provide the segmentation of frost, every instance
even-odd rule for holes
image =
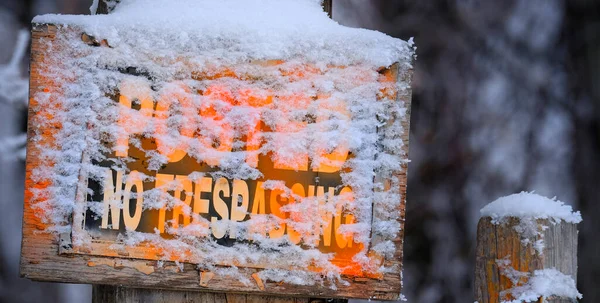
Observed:
[[[496,261],[501,270],[501,274],[510,279],[513,285],[512,288],[504,291],[500,294],[502,298],[506,298],[509,294],[514,300],[502,300],[501,303],[514,303],[537,302],[541,298],[545,298],[556,297],[572,299],[582,299],[582,294],[578,292],[575,282],[571,276],[566,275],[555,269],[534,270],[533,274],[525,272],[519,272],[512,267],[509,260],[505,259]]]
[[[110,15],[78,16],[44,15],[33,21],[58,24],[57,40],[46,42],[46,64],[41,72],[54,86],[34,97],[44,118],[34,121],[40,125],[62,125],[54,136],[55,144],[48,144],[39,133],[34,138],[46,164],[32,171],[33,181],[52,185],[35,191],[35,205],[52,232],[71,232],[70,215],[80,216],[87,233],[73,232],[73,245],[93,245],[93,238],[112,237],[114,251],[136,246],[160,252],[161,261],[175,261],[182,271],[184,262],[198,264],[198,268],[251,283],[239,268],[257,264],[266,269],[260,272],[262,279],[304,285],[322,285],[333,288],[346,283],[341,277],[348,268],[337,259],[334,247],[351,250],[353,255],[343,262],[380,272],[396,270],[376,264],[367,256],[368,249],[392,257],[399,228],[400,180],[396,177],[407,161],[402,138],[406,106],[395,94],[404,94],[409,84],[386,78],[381,70],[398,61],[401,72],[409,71],[415,46],[376,32],[342,27],[328,18],[316,0],[247,0],[211,1],[123,0]],[[286,181],[283,175],[305,176],[303,182],[314,185]],[[376,247],[369,248],[372,233],[381,239]],[[87,34],[86,42],[82,41],[81,31]],[[185,175],[172,172],[186,170]]]
[[[522,272],[518,271],[512,267],[511,262],[508,256],[503,259],[496,260],[497,265],[500,270],[501,274],[509,279],[513,285],[516,285],[521,283],[523,279],[528,277],[530,273],[524,272]]]

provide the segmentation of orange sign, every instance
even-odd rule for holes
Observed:
[[[63,65],[62,61],[80,32],[46,25],[33,28],[32,70],[22,259],[21,274],[37,280],[194,290],[199,287],[222,291],[338,297],[397,299],[401,285],[402,249],[406,163],[399,161],[407,153],[410,89],[397,83],[410,83],[410,65],[397,64],[377,70],[369,66],[314,66],[308,63],[277,61],[244,62],[234,67],[203,67],[196,71],[159,77],[120,66],[93,66],[95,74],[108,75],[92,101],[82,92],[86,80],[76,78],[81,74],[66,72],[61,79],[54,79],[53,70],[86,71]],[[82,57],[94,46],[111,53],[111,47],[99,43],[81,46]],[[68,100],[73,96],[75,106],[89,107],[84,111],[70,111]],[[224,269],[235,269],[235,279],[231,279]],[[164,65],[186,64],[180,58]],[[72,142],[90,143],[81,149]],[[248,283],[243,277],[252,277],[257,283]],[[384,112],[392,107],[398,114]],[[299,279],[287,281],[290,275]]]

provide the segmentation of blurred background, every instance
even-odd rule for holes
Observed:
[[[600,189],[600,31],[600,1],[582,0],[515,0],[493,1],[471,0],[334,0],[334,19],[344,25],[374,29],[405,40],[414,36],[418,55],[415,69],[412,116],[405,252],[404,294],[410,303],[457,302],[472,302],[475,233],[480,208],[499,197],[525,190],[560,199],[581,210],[584,220],[580,227],[578,289],[585,296],[581,302],[600,302],[600,291],[597,286],[600,276],[600,220]],[[0,166],[0,288],[0,302],[91,302],[91,287],[32,282],[18,277],[23,193],[25,128],[27,98],[28,32],[31,20],[35,15],[47,13],[88,14],[92,0],[0,0]]]

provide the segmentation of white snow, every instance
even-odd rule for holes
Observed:
[[[569,223],[579,223],[583,220],[579,211],[574,212],[570,206],[556,199],[550,199],[533,193],[525,192],[502,197],[484,207],[481,211],[482,217],[491,217],[495,223],[509,217],[543,219],[548,219],[554,222],[559,222],[562,220]]]
[[[125,43],[136,45],[137,52],[151,52],[158,56],[169,56],[176,52],[182,54],[194,54],[213,57],[227,53],[222,59],[227,60],[265,60],[272,59],[285,60],[299,55],[309,61],[334,64],[370,63],[379,66],[388,66],[411,56],[408,43],[374,31],[344,27],[329,18],[320,5],[320,0],[227,0],[223,1],[205,0],[123,0],[110,15],[79,16],[67,15],[44,15],[33,18],[33,23],[49,23],[81,27],[89,34],[106,38],[111,46],[118,47]],[[169,45],[169,52],[158,52],[161,46]]]
[[[534,271],[533,275],[530,276],[525,284],[514,287],[502,293],[501,296],[509,293],[516,299],[508,301],[502,301],[502,303],[514,303],[537,302],[541,298],[549,298],[554,296],[556,297],[572,299],[580,299],[584,296],[577,290],[575,282],[571,276],[566,275],[555,269],[545,269]],[[530,274],[525,274],[523,275],[527,276]]]

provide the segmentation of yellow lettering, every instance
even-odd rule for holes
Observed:
[[[204,162],[211,166],[219,166],[223,156],[222,153],[231,151],[233,146],[234,134],[234,129],[224,118],[222,114],[217,111],[218,104],[224,102],[231,104],[235,103],[234,97],[229,89],[218,85],[212,85],[205,90],[203,95],[206,106],[202,106],[200,110],[201,119],[214,126],[208,129],[214,133],[195,138],[198,142],[206,151],[203,155]]]
[[[355,219],[354,215],[350,214],[347,214],[345,217],[345,224],[353,224],[355,223]],[[352,234],[351,234],[347,236],[346,235],[347,243],[347,247],[350,248],[352,247],[354,240],[354,238]]]
[[[312,245],[317,246],[319,245],[320,235],[320,223],[316,220],[310,220],[311,224],[314,231],[315,231],[310,238],[310,242],[312,242]],[[313,185],[309,185],[308,187],[307,198],[311,198],[315,197],[315,186]],[[319,205],[318,199],[315,204],[313,210],[314,208],[317,212],[318,211]]]
[[[183,200],[183,205],[181,205],[181,194],[182,190],[180,189],[174,191],[174,197],[179,205],[174,206],[173,211],[173,228],[179,228],[179,219],[181,215],[183,218],[183,222],[184,226],[189,225],[191,220],[189,209],[192,199],[192,182],[187,177],[183,176],[176,176],[176,180],[180,181],[183,186],[183,191],[185,194],[185,200]]]
[[[328,199],[325,195],[324,188],[323,186],[317,186],[317,194],[319,205],[319,214],[322,221],[321,225],[317,224],[318,231],[323,237],[323,246],[331,246],[332,230],[332,213],[327,210],[327,200],[333,197],[335,189],[334,187],[328,187]]]
[[[112,229],[118,230],[120,223],[120,218],[121,210],[119,205],[121,201],[122,193],[122,183],[123,171],[117,171],[116,180],[116,188],[113,182],[112,169],[105,169],[104,190],[104,200],[102,221],[101,228],[108,229],[108,217],[110,211],[111,217],[111,221]]]
[[[130,136],[139,133],[143,132],[152,114],[154,102],[150,85],[146,80],[132,79],[126,79],[120,84],[119,89],[120,93],[119,102],[121,104],[118,123],[121,130],[128,132],[118,134],[116,145],[116,157],[128,157],[129,140]],[[140,104],[140,113],[132,112],[132,102],[137,99]]]
[[[298,244],[301,240],[301,234],[294,229],[292,225],[288,224],[287,229],[287,233],[290,240],[293,244]],[[294,194],[300,197],[305,197],[306,195],[303,184],[297,183],[292,186],[291,190]],[[302,220],[301,215],[297,213],[290,213],[290,219],[295,222],[301,222]],[[294,199],[290,199],[290,203],[294,203],[295,201]]]
[[[203,177],[200,182],[195,185],[194,198],[193,211],[196,215],[201,213],[205,214],[209,213],[209,199],[202,199],[201,196],[202,193],[211,193],[212,187],[212,178],[208,177]]]
[[[143,184],[138,172],[133,170],[129,175],[126,183],[125,188],[123,195],[123,218],[125,226],[128,230],[133,230],[137,229],[141,219],[143,202]],[[136,192],[136,203],[134,215],[132,217],[130,210],[130,203],[131,189],[135,186]]]
[[[257,184],[253,201],[252,212],[252,214],[264,214],[266,213],[265,206],[265,191],[263,187],[264,182],[263,182],[258,181]]]
[[[234,180],[233,183],[232,197],[231,216],[231,221],[240,222],[244,220],[248,212],[249,202],[249,195],[248,186],[246,182],[241,180]],[[231,225],[229,238],[237,238],[237,231],[235,225]]]
[[[336,213],[334,217],[334,231],[335,235],[336,243],[339,248],[345,248],[346,246],[350,247],[352,246],[351,241],[352,243],[352,236],[347,236],[339,232],[338,228],[339,229],[341,225],[341,221],[343,212],[342,204],[338,204],[336,207]],[[339,192],[339,197],[348,199],[352,199],[351,195],[352,191],[350,187],[345,187]],[[349,221],[349,215],[351,220],[353,221],[353,215],[347,214],[345,220]]]
[[[216,182],[214,187],[213,194],[213,204],[215,209],[217,213],[221,218],[221,220],[229,220],[229,210],[225,202],[220,196],[222,192],[224,197],[230,197],[230,190],[228,181],[224,178],[219,178]],[[226,233],[226,229],[222,224],[218,224],[218,218],[213,216],[211,219],[211,227],[214,238],[220,239],[224,237]]]
[[[278,201],[278,197],[281,197],[282,202],[287,200],[280,195],[284,193],[282,190],[275,189],[271,190],[270,199],[270,208],[271,214],[279,218],[284,219],[286,218],[285,214],[280,211],[281,203],[280,205]],[[270,238],[274,239],[282,237],[285,232],[286,226],[285,222],[280,222],[269,229],[269,235]]]
[[[174,180],[174,175],[166,174],[156,174],[156,178],[155,185],[156,188],[161,188],[162,192],[159,198],[167,203],[168,198],[167,189],[165,185]],[[158,229],[160,233],[164,233],[165,229],[166,213],[167,205],[163,206],[159,211],[158,224]]]
[[[263,182],[258,181],[257,183],[253,201],[252,206],[251,217],[254,215],[262,215],[266,214],[265,191],[263,187]],[[256,223],[251,225],[248,232],[249,234],[248,239],[252,241],[252,235],[257,233],[263,236],[266,236],[266,228],[265,224],[261,223]]]
[[[318,148],[321,154],[319,166],[314,170],[318,172],[329,173],[337,172],[341,169],[349,154],[348,142],[340,142],[336,149],[329,153],[326,152],[326,148],[324,146]],[[351,115],[343,101],[331,99],[321,106],[317,120],[319,122],[330,120],[331,112],[338,113],[345,121],[350,121]]]
[[[298,94],[287,95],[279,96],[279,100],[282,105],[281,110],[281,115],[285,116],[284,122],[276,124],[276,130],[279,135],[274,140],[274,144],[278,147],[274,152],[274,169],[302,171],[308,171],[308,161],[309,159],[308,154],[305,150],[301,150],[297,148],[290,148],[288,147],[296,141],[294,137],[296,135],[306,128],[308,123],[303,121],[297,121],[298,119],[294,117],[296,110],[306,110],[313,100],[309,96]]]
[[[192,102],[188,96],[189,90],[183,83],[178,83],[167,87],[162,92],[156,107],[155,116],[157,121],[156,128],[156,142],[159,153],[167,156],[170,163],[177,162],[183,159],[187,153],[188,142],[184,138],[192,138],[195,131],[195,125]],[[175,104],[181,106],[180,111],[186,121],[178,123],[178,130],[170,130],[171,126],[168,120]],[[178,140],[168,140],[174,137]],[[168,135],[169,139],[165,140]]]

